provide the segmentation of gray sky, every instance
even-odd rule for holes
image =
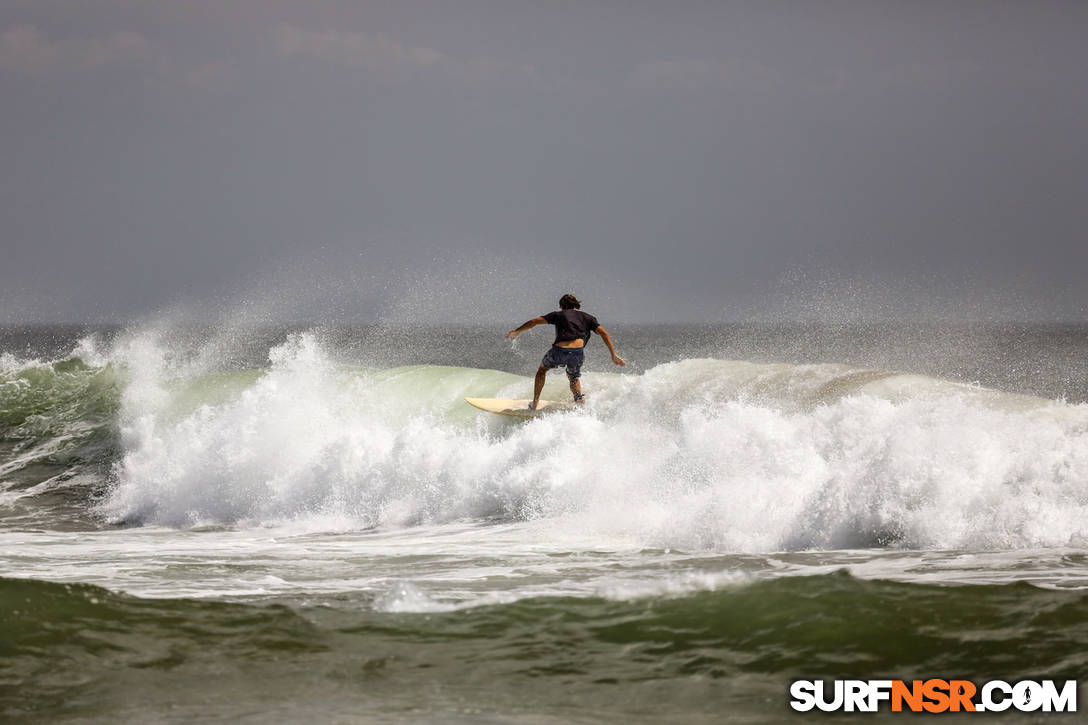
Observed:
[[[670,2],[413,0],[196,2],[3,0],[0,10],[0,321],[121,319],[180,304],[274,304],[287,316],[457,318],[477,289],[491,312],[523,317],[571,286],[612,316],[632,320],[720,320],[752,316],[858,312],[1086,319],[1088,251],[1088,2],[978,0]]]

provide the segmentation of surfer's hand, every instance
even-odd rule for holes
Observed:
[[[515,340],[518,336],[519,332],[515,329],[510,331],[506,334],[506,339]]]
[[[612,361],[615,365],[620,366],[626,366],[626,362],[622,358],[617,355],[612,355]]]

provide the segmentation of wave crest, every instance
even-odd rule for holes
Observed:
[[[264,525],[301,518],[330,521],[330,526],[405,526],[470,518],[537,519],[554,535],[590,532],[613,545],[740,551],[887,546],[1008,548],[1063,545],[1084,540],[1088,509],[1088,408],[917,376],[828,365],[791,366],[715,360],[685,360],[658,366],[640,375],[586,374],[585,384],[591,395],[587,409],[516,424],[478,413],[460,401],[463,396],[525,397],[531,384],[528,379],[497,371],[427,366],[367,370],[334,364],[313,335],[303,333],[270,351],[271,367],[260,373],[204,375],[167,385],[160,359],[143,353],[146,376],[136,370],[123,397],[121,418],[126,450],[115,469],[117,483],[103,510],[115,520],[177,526],[203,524]],[[560,396],[565,385],[552,381],[544,395]]]

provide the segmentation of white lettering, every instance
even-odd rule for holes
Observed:
[[[795,711],[806,712],[812,709],[816,705],[815,689],[815,685],[812,681],[798,680],[792,683],[790,689],[790,694],[794,699],[789,703]]]
[[[821,710],[827,712],[835,711],[842,707],[844,700],[844,682],[840,680],[835,680],[833,688],[834,696],[832,700],[828,701],[825,697],[825,684],[822,680],[816,682],[817,690],[817,707]]]
[[[1026,680],[1018,682],[1013,688],[1012,698],[1014,706],[1019,710],[1025,712],[1031,712],[1039,709],[1042,705],[1042,689],[1038,683]]]
[[[1047,680],[1042,683],[1044,700],[1043,710],[1047,712],[1053,711],[1062,712],[1075,712],[1077,708],[1077,689],[1075,680],[1066,680],[1060,693],[1059,693],[1053,681]]]
[[[867,682],[859,680],[849,680],[845,682],[845,691],[844,695],[845,705],[845,711],[849,712],[858,711],[868,711],[867,704]]]
[[[1012,694],[1012,688],[1007,682],[999,680],[993,680],[984,685],[981,692],[981,699],[986,711],[1003,711],[1008,709],[1012,704],[1012,700],[1007,696]],[[999,699],[994,699],[993,694],[996,690],[1004,695]]]
[[[868,712],[876,712],[879,708],[879,701],[890,700],[891,696],[892,680],[870,680],[869,683],[870,688],[868,698]]]

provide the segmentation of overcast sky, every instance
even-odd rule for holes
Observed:
[[[570,286],[616,317],[632,320],[733,320],[766,308],[804,315],[804,307],[926,310],[927,305],[952,313],[1088,320],[1088,1],[969,0],[615,1],[432,0],[172,2],[3,0],[0,5],[0,321],[121,319],[206,300],[275,300],[289,315],[360,317],[388,315],[392,298],[406,316],[471,317],[473,294],[519,319]]]

